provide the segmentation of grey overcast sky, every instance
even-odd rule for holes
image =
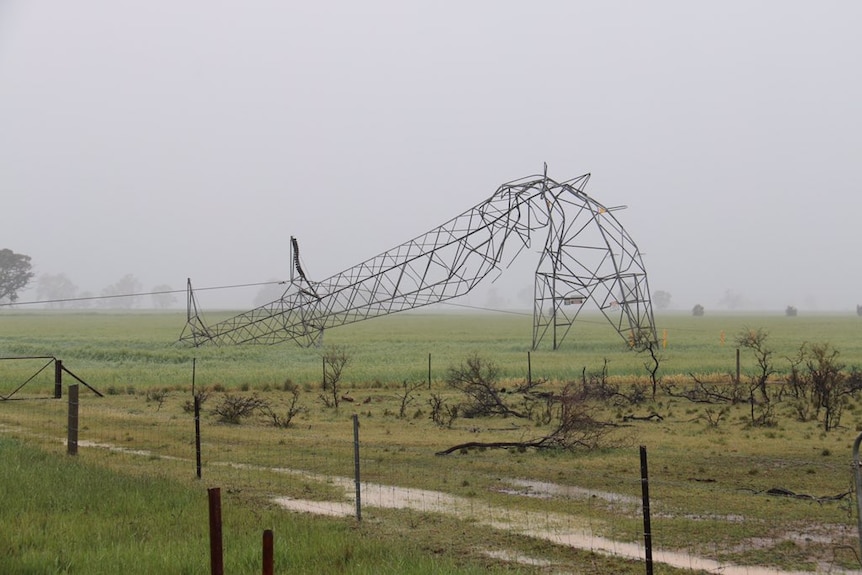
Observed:
[[[627,205],[617,216],[645,255],[651,289],[671,292],[674,307],[717,309],[730,292],[752,309],[853,310],[862,302],[860,247],[862,140],[862,2],[854,1],[454,1],[420,2],[386,1],[0,0],[0,247],[30,255],[36,274],[66,274],[79,288],[97,293],[130,272],[148,289],[162,283],[182,290],[188,277],[200,288],[289,278],[289,236],[299,238],[306,273],[321,280],[443,223],[489,197],[501,183],[543,171],[558,182],[591,171],[587,192],[606,206]],[[513,285],[532,285],[529,271]],[[235,305],[250,305],[253,293]]]

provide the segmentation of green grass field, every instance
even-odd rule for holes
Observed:
[[[184,326],[184,314],[134,313],[39,313],[3,312],[0,327],[0,349],[5,356],[53,355],[64,360],[71,369],[87,373],[101,386],[190,385],[192,362],[196,357],[201,376],[210,383],[217,381],[228,387],[281,385],[287,377],[298,383],[321,381],[321,350],[291,345],[187,348],[175,345]],[[611,376],[629,378],[645,376],[644,357],[634,353],[601,315],[586,315],[574,325],[558,351],[545,348],[530,352],[532,317],[521,314],[464,314],[402,313],[333,329],[325,335],[325,346],[343,346],[351,356],[351,368],[345,372],[344,381],[357,387],[427,380],[429,354],[433,380],[443,379],[447,368],[473,352],[485,355],[501,368],[503,378],[521,379],[528,375],[528,363],[533,377],[559,381],[580,379],[584,370],[600,371],[606,359]],[[841,352],[841,360],[849,366],[862,366],[862,318],[848,315],[798,317],[743,315],[720,315],[695,318],[684,314],[657,317],[658,336],[665,343],[661,372],[665,377],[735,373],[736,366],[734,338],[744,329],[766,329],[778,372],[790,369],[788,360],[804,342],[829,342]],[[753,358],[742,355],[742,370],[755,368]],[[212,323],[222,318],[216,314],[208,319]]]
[[[185,348],[174,345],[183,326],[184,314],[7,312],[0,314],[0,357],[53,356],[106,397],[100,398],[81,387],[80,452],[75,458],[64,456],[66,402],[52,400],[54,371],[37,359],[0,361],[0,394],[23,399],[0,402],[4,467],[0,480],[7,502],[0,572],[207,573],[206,486],[221,486],[226,499],[227,562],[232,573],[258,573],[260,531],[273,527],[279,545],[276,558],[301,573],[446,573],[499,572],[642,573],[643,563],[563,545],[565,537],[576,531],[621,543],[638,544],[643,539],[638,446],[649,449],[653,545],[685,557],[807,571],[859,568],[850,448],[862,425],[862,406],[855,396],[845,405],[840,426],[826,433],[817,419],[799,420],[797,406],[789,400],[774,401],[774,426],[752,426],[752,406],[698,403],[659,392],[656,398],[633,404],[614,398],[592,405],[595,414],[614,427],[603,447],[591,451],[465,450],[441,458],[433,453],[464,442],[522,440],[547,433],[547,425],[513,418],[456,419],[450,427],[435,425],[429,418],[431,393],[456,401],[457,395],[445,385],[446,371],[475,352],[499,366],[504,387],[527,378],[531,319],[520,315],[401,314],[339,328],[326,334],[324,349],[304,349],[288,344],[270,347]],[[696,378],[727,386],[736,368],[736,335],[745,329],[766,329],[777,373],[769,387],[777,395],[791,358],[804,342],[831,343],[847,371],[862,364],[862,317],[714,316],[671,315],[657,318],[663,346],[660,376],[682,390]],[[529,352],[530,374],[552,390],[600,373],[607,361],[607,380],[624,392],[648,381],[644,357],[633,352],[600,316],[577,323],[560,350]],[[314,502],[350,502],[349,481],[354,472],[352,416],[360,422],[362,479],[372,497],[376,488],[387,501],[369,500],[361,521],[294,513],[278,508],[275,497]],[[211,409],[227,395],[255,395],[284,413],[291,397],[284,382],[298,386],[302,411],[288,428],[278,428],[263,414],[244,419],[239,425],[221,423]],[[351,356],[341,383],[346,399],[336,411],[319,400],[323,350],[330,346],[343,347]],[[203,480],[196,480],[191,392],[193,359],[196,390],[209,389],[201,420]],[[401,418],[406,385],[427,382],[430,354],[432,382],[413,391]],[[755,370],[754,358],[742,350],[741,370],[744,380]],[[401,506],[399,489],[432,498]],[[456,498],[455,510],[440,511],[444,496]],[[664,566],[661,573],[692,572]],[[163,560],[149,547],[166,549]]]

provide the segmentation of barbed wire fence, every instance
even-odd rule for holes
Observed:
[[[78,445],[83,456],[129,460],[156,473],[170,466],[191,476],[200,472],[202,483],[225,485],[268,499],[291,511],[359,518],[388,513],[407,514],[409,521],[422,521],[434,515],[587,550],[641,560],[646,554],[638,454],[631,449],[631,466],[607,469],[603,478],[607,491],[576,487],[553,465],[543,466],[540,456],[512,451],[466,451],[435,460],[433,471],[412,462],[427,461],[437,442],[417,445],[397,442],[398,427],[411,425],[409,418],[398,419],[392,414],[374,413],[373,402],[348,404],[331,411],[325,426],[315,428],[299,414],[286,428],[273,424],[272,413],[287,413],[292,395],[289,389],[275,395],[266,411],[236,423],[229,423],[216,407],[228,397],[250,397],[232,390],[216,391],[189,387],[188,391],[140,390],[118,387],[103,398],[83,387],[79,396]],[[723,573],[780,573],[722,563],[708,557],[736,556],[743,560],[748,556],[742,548],[733,553],[702,543],[679,544],[674,523],[676,519],[694,520],[709,530],[746,521],[742,516],[695,515],[705,506],[698,499],[709,495],[739,497],[740,486],[709,483],[709,478],[672,479],[661,467],[649,473],[652,519],[650,535],[655,561],[693,570],[721,569]],[[789,492],[747,493],[749,497],[770,498],[779,510],[783,501],[805,501],[812,511],[828,508],[834,525],[831,531],[788,518],[789,529],[763,523],[753,545],[769,550],[794,541],[820,542],[831,549],[833,564],[851,564],[856,557],[856,528],[850,467],[829,461],[803,464],[766,456],[764,466],[800,465],[799,472],[847,476],[848,493],[835,498]],[[62,450],[68,436],[68,392],[55,399],[53,370],[40,364],[45,358],[19,360],[37,372],[29,377],[23,367],[7,387],[20,390],[0,404],[0,430],[10,435],[39,440]],[[499,475],[494,459],[534,457],[539,465],[530,466],[528,478]],[[666,494],[684,491],[699,481],[710,489],[689,495],[690,501],[668,503]],[[195,392],[199,399],[200,417],[195,425]],[[669,552],[666,540],[677,542]]]

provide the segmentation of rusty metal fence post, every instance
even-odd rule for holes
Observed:
[[[354,440],[354,462],[355,484],[356,516],[357,521],[361,521],[361,492],[360,469],[359,446],[359,424],[358,415],[354,413],[353,418]]]
[[[79,385],[70,385],[68,391],[68,407],[67,430],[67,454],[76,456],[78,447],[79,411]]]
[[[862,470],[860,470],[860,459],[859,457],[860,443],[862,443],[862,433],[854,441],[852,453],[853,455],[853,468],[855,484],[857,507],[857,527],[860,545],[860,552],[862,552]]]
[[[196,394],[193,399],[194,413],[195,441],[196,463],[196,475],[199,480],[202,476],[201,444],[200,415],[200,397]]]
[[[220,488],[208,488],[209,517],[210,533],[210,548],[211,570],[211,575],[224,575],[222,526],[221,509]]]
[[[62,396],[62,360],[55,359],[54,364],[54,398],[59,400]]]
[[[649,501],[649,488],[647,458],[646,446],[640,446],[641,479],[642,485],[643,517],[645,550],[646,572],[647,575],[653,575],[652,545],[651,538],[651,531]]]
[[[263,533],[263,569],[262,571],[263,575],[274,575],[274,565],[273,542],[273,530],[265,530]]]

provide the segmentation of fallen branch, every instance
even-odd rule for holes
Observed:
[[[575,429],[571,427],[572,422],[569,422],[569,426],[561,426],[548,435],[543,437],[522,441],[504,441],[482,442],[473,441],[458,444],[441,451],[436,452],[435,455],[447,455],[454,452],[473,448],[496,449],[502,449],[515,448],[523,450],[527,449],[546,450],[573,450],[577,448],[584,448],[588,450],[597,448],[604,436],[617,426],[611,423],[596,422],[591,420],[588,425]]]
[[[586,405],[581,396],[573,392],[573,386],[569,383],[558,398],[559,407],[557,411],[558,419],[555,427],[547,435],[521,441],[465,442],[436,453],[436,455],[444,455],[471,448],[501,449],[512,448],[525,449],[529,448],[536,449],[574,450],[579,447],[591,450],[600,446],[604,437],[610,433],[616,425],[612,423],[599,421],[593,418],[590,407]]]
[[[549,445],[543,445],[541,441],[528,441],[526,442],[468,442],[456,445],[444,450],[436,452],[435,455],[441,456],[450,454],[454,452],[474,448],[496,449],[519,448],[519,449],[534,448],[539,449],[552,447]]]
[[[653,412],[646,416],[627,415],[623,417],[623,422],[634,421],[663,421],[663,416],[655,412]]]
[[[779,496],[816,501],[816,502],[821,503],[828,501],[837,501],[842,499],[851,495],[851,491],[844,492],[833,496],[823,496],[819,497],[806,494],[798,494],[783,488],[772,488],[760,493],[764,493],[770,495]]]

